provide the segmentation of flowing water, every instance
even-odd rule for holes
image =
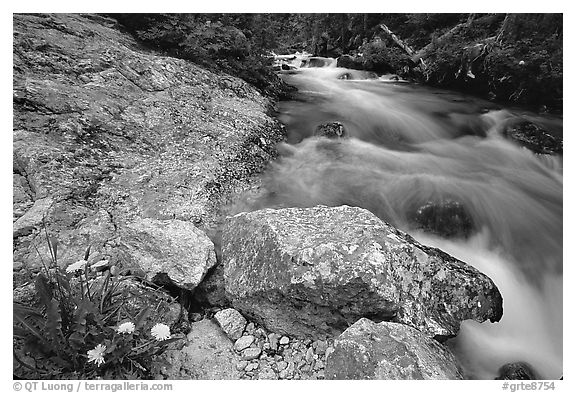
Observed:
[[[493,279],[503,295],[504,316],[499,323],[465,321],[458,337],[447,342],[463,363],[468,378],[494,378],[500,366],[508,362],[527,361],[545,379],[558,379],[562,374],[562,183],[562,157],[536,154],[504,138],[505,127],[520,119],[531,120],[557,135],[562,134],[562,119],[549,116],[542,116],[525,111],[501,108],[492,103],[455,93],[427,88],[360,71],[337,68],[333,59],[297,59],[293,63],[299,68],[283,73],[284,81],[299,88],[297,99],[280,103],[279,118],[287,127],[288,143],[280,146],[281,156],[263,176],[263,194],[250,201],[250,208],[324,205],[335,206],[344,204],[363,207],[412,235],[421,242],[441,249],[475,267]],[[463,208],[472,223],[472,235],[448,238],[422,232],[411,219],[420,206],[451,201]],[[333,120],[343,123],[346,138],[332,139],[314,136],[316,126]]]

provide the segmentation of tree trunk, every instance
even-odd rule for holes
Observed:
[[[405,43],[398,37],[384,24],[380,24],[379,28],[380,27],[394,42],[410,56],[414,56],[414,51],[410,46]]]

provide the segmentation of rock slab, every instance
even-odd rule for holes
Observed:
[[[384,322],[376,323],[364,318],[358,321],[338,337],[335,342],[334,351],[328,356],[326,364],[326,379],[377,379],[396,380],[463,379],[460,367],[454,355],[440,343],[425,336],[417,330],[408,326],[391,322]]]
[[[316,338],[336,335],[364,316],[376,321],[391,320],[409,325],[432,337],[442,339],[456,335],[461,321],[468,319],[498,321],[502,315],[502,298],[492,280],[474,268],[439,250],[422,245],[409,236],[382,221],[365,209],[345,206],[331,208],[320,206],[312,208],[267,209],[248,213],[241,213],[227,219],[222,236],[225,290],[235,309],[256,320],[271,331],[298,337]]]

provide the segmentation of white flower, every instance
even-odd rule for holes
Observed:
[[[169,327],[166,325],[161,323],[157,323],[151,330],[151,333],[154,338],[159,341],[168,340],[171,336]]]
[[[83,270],[84,269],[87,262],[86,260],[80,260],[74,263],[73,263],[66,268],[66,272],[69,273],[75,272],[79,270]]]
[[[94,349],[87,351],[88,359],[89,362],[94,362],[98,367],[102,364],[104,363],[104,358],[103,354],[106,349],[106,345],[98,344]]]
[[[120,324],[117,329],[117,332],[121,334],[125,334],[124,333],[130,334],[134,332],[135,328],[135,326],[133,322],[127,322]]]

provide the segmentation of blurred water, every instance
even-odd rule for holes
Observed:
[[[474,266],[492,278],[504,297],[504,317],[498,324],[464,321],[459,337],[449,342],[463,363],[470,378],[494,378],[499,367],[507,362],[528,361],[543,378],[559,378],[562,374],[562,184],[562,157],[537,155],[504,138],[501,133],[509,122],[521,118],[540,123],[557,136],[562,133],[562,119],[516,110],[499,108],[495,104],[450,92],[431,89],[407,83],[391,83],[389,78],[377,77],[369,73],[335,67],[333,62],[317,60],[315,67],[303,68],[283,75],[286,82],[299,88],[299,94],[295,100],[281,103],[279,117],[288,129],[288,143],[280,147],[283,156],[272,164],[263,177],[263,193],[245,205],[236,207],[241,210],[274,207],[327,205],[334,206],[345,204],[367,208],[381,218],[412,234],[422,243],[437,247]],[[409,218],[418,207],[429,202],[441,202],[447,200],[456,201],[464,207],[474,222],[475,235],[467,239],[445,239],[422,233],[414,227]],[[337,140],[312,137],[317,126],[328,121],[340,121],[346,129],[347,138]]]

